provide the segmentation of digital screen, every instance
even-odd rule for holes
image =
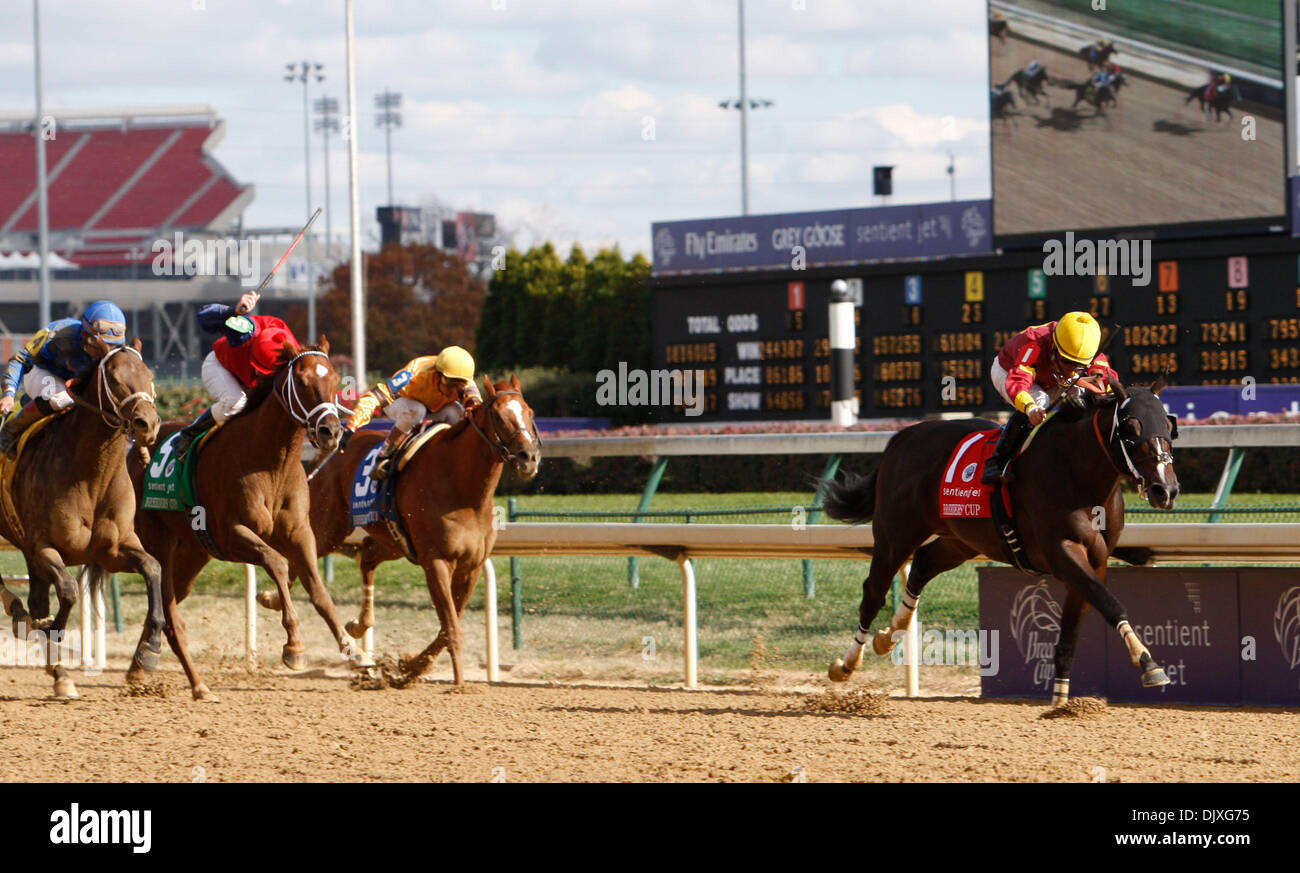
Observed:
[[[1098,228],[1128,228],[1198,222],[1255,220],[1256,230],[1286,214],[1282,12],[1280,0],[1151,0],[1110,2],[1095,10],[1093,0],[995,0],[990,5],[990,117],[995,236],[999,238]]]
[[[855,308],[857,350],[854,379],[862,418],[906,418],[942,412],[984,413],[1006,408],[988,380],[988,367],[1005,340],[1026,326],[1050,321],[1071,310],[1091,311],[1107,330],[1118,324],[1118,334],[1107,349],[1112,364],[1126,381],[1149,383],[1166,370],[1177,385],[1241,384],[1247,376],[1259,384],[1300,382],[1300,263],[1295,252],[1218,257],[1162,257],[1159,250],[1149,286],[1135,286],[1129,276],[1047,276],[1032,266],[976,270],[946,268],[871,275],[861,279],[861,305]],[[662,284],[655,288],[655,368],[703,370],[705,409],[699,418],[685,418],[679,409],[668,418],[687,421],[730,420],[829,419],[831,381],[828,313],[830,278],[824,279]]]

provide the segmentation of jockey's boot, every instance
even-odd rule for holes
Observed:
[[[1015,411],[1004,427],[993,453],[986,462],[984,472],[981,478],[981,485],[996,485],[1005,480],[1005,469],[1022,441],[1029,428],[1029,420],[1027,414]]]
[[[410,432],[401,432],[395,425],[390,431],[382,447],[374,468],[369,475],[372,480],[379,482],[384,481],[390,474],[394,457],[406,441]]]
[[[24,431],[38,420],[53,412],[48,406],[48,401],[39,399],[30,402],[23,407],[18,415],[14,417],[0,429],[0,451],[12,457],[16,455],[17,440]]]
[[[173,448],[173,455],[178,461],[185,458],[194,440],[205,430],[217,424],[210,408],[205,410],[196,420],[180,431]]]

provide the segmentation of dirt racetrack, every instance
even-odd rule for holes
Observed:
[[[1294,781],[1300,778],[1300,721],[1295,710],[1116,706],[1089,718],[1042,719],[1042,703],[982,701],[976,698],[887,699],[880,715],[846,715],[812,695],[741,690],[713,691],[471,684],[459,692],[444,682],[424,682],[409,690],[353,690],[346,679],[325,677],[322,670],[298,675],[207,667],[223,702],[204,706],[192,702],[179,672],[166,669],[147,695],[127,695],[121,671],[79,678],[81,701],[53,701],[43,670],[17,667],[0,668],[0,777],[7,781],[515,781],[1124,781]]]
[[[1085,102],[1072,109],[1075,93],[1052,83],[1046,86],[1047,98],[1037,103],[1024,101],[1014,85],[1015,107],[1006,118],[992,120],[993,176],[996,233],[1003,234],[1272,216],[1284,214],[1283,123],[1255,110],[1256,140],[1242,140],[1241,117],[1253,109],[1234,105],[1231,118],[1216,122],[1185,102],[1186,92],[1128,71],[1129,85],[1120,92],[1118,103],[1100,115]],[[992,81],[1000,83],[1035,59],[1042,60],[1051,79],[1083,83],[1090,73],[1083,59],[1013,37],[1004,42],[990,41]],[[1125,51],[1121,42],[1115,61],[1125,67]]]

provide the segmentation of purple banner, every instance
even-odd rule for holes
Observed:
[[[1219,415],[1246,415],[1252,413],[1300,413],[1300,384],[1253,384],[1247,387],[1239,385],[1217,386],[1171,386],[1162,392],[1161,399],[1168,411],[1182,419],[1204,419]]]
[[[986,254],[992,251],[990,200],[975,200],[913,205],[662,222],[652,224],[653,275],[662,276],[728,271],[792,268],[801,257],[807,267]]]
[[[1222,568],[1110,568],[1106,583],[1126,607],[1132,627],[1170,677],[1169,686],[1144,689],[1120,636],[1090,609],[1081,621],[1077,654],[1071,678],[1072,696],[1097,695],[1116,702],[1300,706],[1300,586],[1294,569]],[[998,630],[1001,644],[998,673],[982,678],[982,694],[989,697],[1049,697],[1065,586],[1054,578],[1027,576],[1006,568],[979,568],[980,625],[984,631]]]

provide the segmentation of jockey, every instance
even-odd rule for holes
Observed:
[[[174,449],[174,456],[179,459],[184,457],[194,439],[207,428],[219,426],[243,410],[247,400],[247,391],[256,385],[261,378],[274,372],[279,365],[283,348],[286,343],[294,347],[301,345],[285,322],[274,316],[247,315],[261,298],[254,291],[242,296],[236,307],[216,303],[203,306],[195,316],[204,332],[221,334],[202,363],[201,376],[205,388],[215,401],[195,421],[180,431]]]
[[[1076,311],[1065,314],[1060,320],[1030,327],[1011,337],[1002,347],[990,368],[990,377],[1000,396],[1016,409],[1006,424],[993,454],[987,461],[981,483],[992,486],[1005,479],[1004,470],[1029,428],[1042,423],[1046,416],[1046,408],[1059,394],[1065,383],[1077,375],[1100,376],[1108,382],[1110,378],[1118,379],[1118,374],[1109,367],[1106,356],[1098,351],[1101,338],[1101,327],[1089,313]]]
[[[19,392],[32,399],[0,432],[0,451],[11,452],[20,434],[39,419],[73,405],[75,401],[68,391],[68,384],[85,378],[111,349],[125,346],[126,317],[118,306],[108,301],[95,301],[87,307],[80,320],[72,318],[56,320],[35,335],[10,361],[4,375],[3,394],[0,398],[0,416],[7,416],[12,410]]]
[[[366,424],[380,407],[394,422],[370,477],[382,482],[389,473],[392,458],[428,412],[434,413],[432,420],[451,424],[459,421],[465,411],[481,403],[482,399],[474,380],[475,365],[470,353],[458,346],[448,346],[435,356],[421,356],[410,361],[390,379],[373,387],[358,400],[350,420],[344,427],[340,447],[345,448],[353,433]]]
[[[1027,78],[1031,79],[1037,76],[1043,69],[1043,63],[1039,60],[1036,59],[1031,61],[1024,71]]]

